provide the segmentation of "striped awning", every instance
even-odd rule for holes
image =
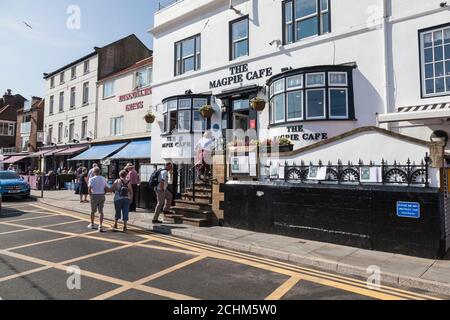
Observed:
[[[403,107],[398,108],[397,112],[380,115],[378,119],[380,123],[394,122],[405,121],[424,120],[429,119],[450,118],[450,103],[441,103],[439,104],[432,104],[415,106]]]

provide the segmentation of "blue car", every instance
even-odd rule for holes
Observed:
[[[19,196],[27,199],[30,195],[30,185],[21,178],[16,172],[12,171],[0,171],[0,194],[2,197],[15,196]]]

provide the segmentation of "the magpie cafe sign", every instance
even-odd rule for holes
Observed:
[[[295,126],[288,126],[287,129],[287,133],[279,136],[281,138],[287,138],[291,140],[292,141],[312,141],[327,140],[328,138],[328,133],[319,133],[305,132],[304,127],[301,125],[297,125]]]
[[[189,141],[184,141],[183,137],[179,137],[171,136],[173,137],[168,137],[166,140],[166,142],[163,142],[162,147],[163,149],[174,148],[190,148],[191,146],[191,142]]]
[[[151,95],[152,93],[152,89],[150,88],[146,88],[144,89],[140,89],[124,95],[119,96],[119,102],[122,102],[134,99],[145,96]]]
[[[253,80],[260,79],[265,77],[269,77],[273,75],[272,67],[260,69],[253,71],[249,71],[248,64],[244,64],[236,66],[229,68],[230,74],[229,76],[211,81],[209,85],[211,89],[228,86],[235,84],[239,84],[244,82],[244,80],[250,81]]]

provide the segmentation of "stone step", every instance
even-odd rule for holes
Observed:
[[[200,195],[196,194],[195,197],[195,202],[201,203],[204,204],[210,204],[211,202],[211,196],[205,195]],[[193,195],[192,194],[184,193],[186,194],[182,194],[182,200],[187,201],[193,201],[194,199]]]
[[[164,222],[167,223],[179,224],[183,224],[183,220],[184,216],[183,215],[173,214],[166,214],[164,217]]]
[[[184,217],[191,218],[196,218],[201,219],[203,218],[208,219],[214,216],[212,210],[204,210],[184,207],[174,206],[175,207],[171,207],[171,213],[178,215],[183,215]]]
[[[182,223],[186,225],[189,225],[197,227],[210,227],[214,225],[214,221],[211,219],[201,218],[197,218],[183,217],[182,219]]]
[[[195,193],[198,194],[211,194],[212,192],[212,188],[208,189],[210,188],[199,187],[198,189],[196,186],[195,191]],[[191,193],[195,190],[191,187],[185,189],[187,193]]]
[[[175,200],[175,203],[177,207],[183,207],[188,208],[197,209],[205,211],[211,211],[212,207],[212,205],[211,204],[202,202],[186,200]]]

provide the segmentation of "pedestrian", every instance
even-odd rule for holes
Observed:
[[[95,167],[93,171],[94,175],[88,182],[89,191],[91,202],[91,224],[87,227],[95,230],[95,215],[98,209],[100,223],[98,229],[99,232],[104,232],[103,227],[104,213],[103,211],[106,198],[105,199],[105,194],[110,191],[108,186],[107,181],[104,177],[100,175],[101,171],[99,167]]]
[[[133,191],[131,187],[131,182],[127,178],[127,171],[124,170],[119,173],[119,178],[113,184],[111,190],[114,194],[115,218],[115,223],[113,227],[114,229],[118,229],[118,221],[122,218],[124,224],[123,231],[126,232],[127,230],[127,223],[129,219],[130,203],[134,197]]]
[[[88,186],[89,179],[88,178],[88,173],[86,168],[81,169],[81,173],[78,177],[78,192],[80,196],[80,203],[88,203],[89,201],[87,199],[89,193]]]
[[[195,149],[197,157],[196,168],[198,172],[198,175],[201,180],[207,180],[211,175],[210,171],[212,162],[212,154],[214,146],[214,142],[211,131],[207,130],[203,136],[196,144]]]
[[[15,172],[16,171],[13,164],[10,164],[7,170],[7,171],[11,171]]]
[[[133,198],[130,203],[130,212],[136,212],[137,210],[137,200],[138,188],[140,184],[140,178],[138,173],[135,169],[135,167],[132,163],[128,163],[125,169],[128,173],[127,176],[127,180],[130,182],[133,194]]]
[[[96,163],[94,163],[88,173],[88,178],[90,179],[94,177],[94,172],[95,168],[98,168],[98,164]]]
[[[152,222],[155,224],[158,223],[164,223],[159,220],[159,215],[160,217],[161,212],[168,213],[172,204],[173,197],[172,193],[169,189],[169,173],[172,173],[173,167],[173,163],[167,163],[164,169],[159,173],[158,180],[158,184],[155,190],[157,198],[157,205],[155,210],[155,214]]]

